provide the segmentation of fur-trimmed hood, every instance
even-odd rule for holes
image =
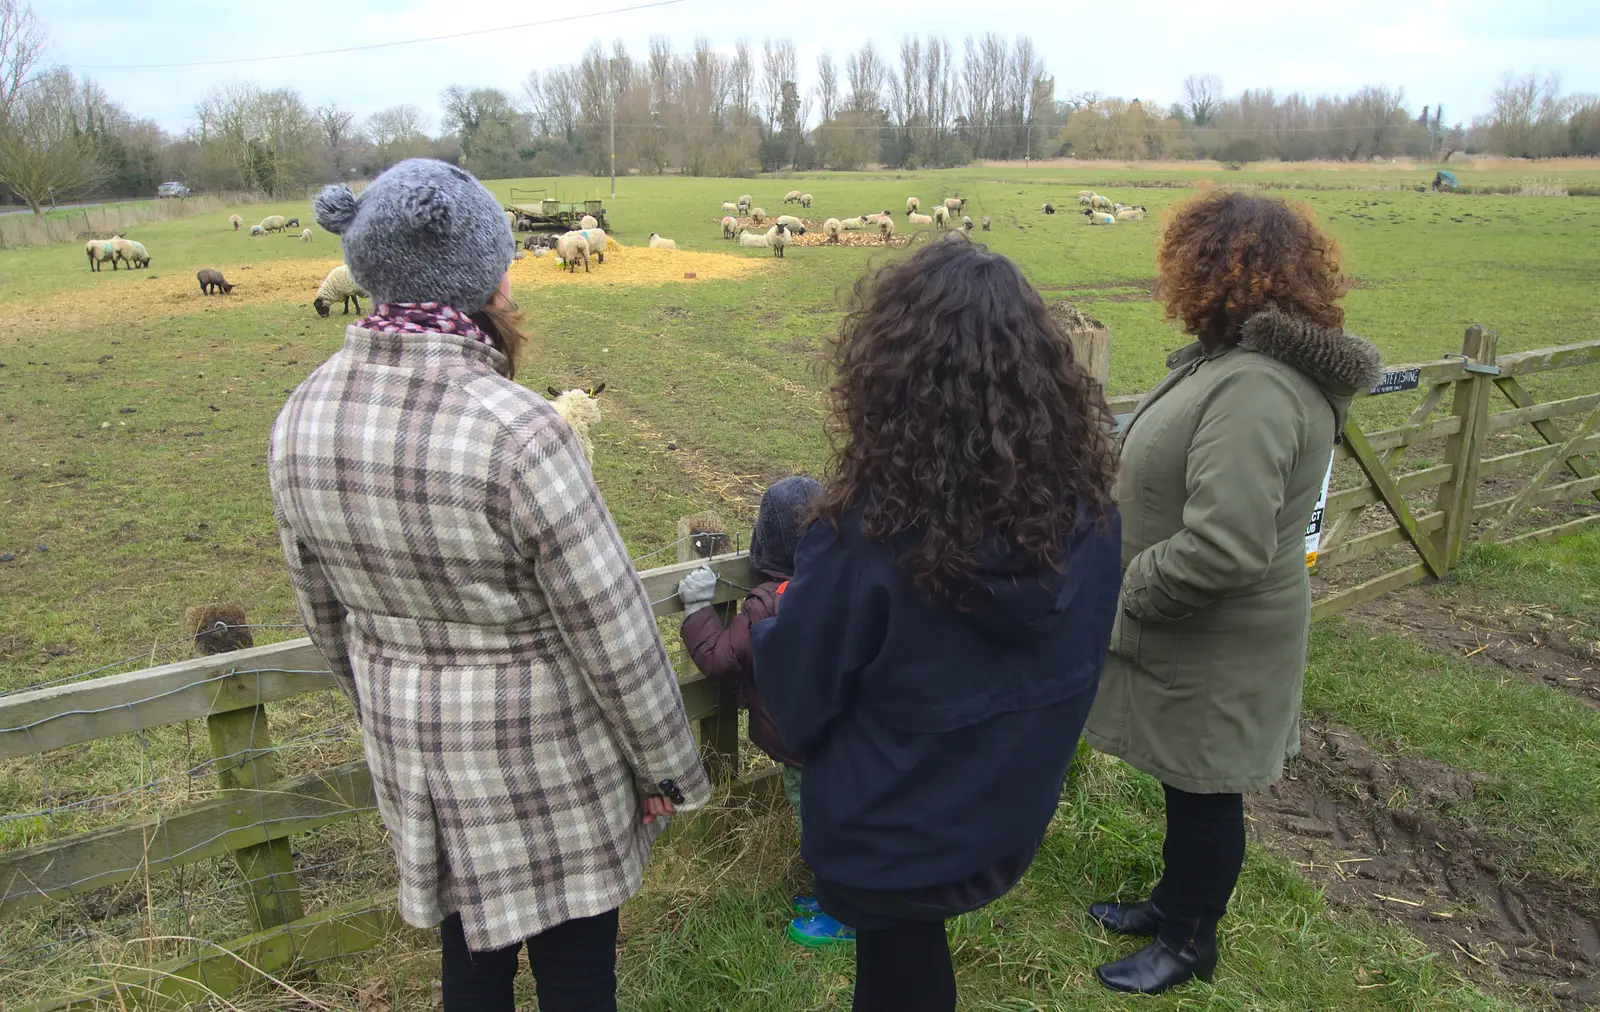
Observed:
[[[1241,328],[1240,348],[1266,355],[1293,367],[1321,386],[1328,394],[1347,398],[1372,387],[1382,375],[1382,355],[1371,342],[1336,328],[1326,327],[1274,308],[1262,311],[1248,319]]]

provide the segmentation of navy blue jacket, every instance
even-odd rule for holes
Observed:
[[[1120,586],[1120,517],[1084,528],[1067,548],[1061,572],[1039,570],[990,550],[971,608],[936,603],[914,587],[891,546],[870,541],[861,533],[859,510],[842,518],[840,530],[815,522],[802,538],[779,615],[752,627],[755,677],[783,740],[804,761],[802,855],[822,880],[863,889],[897,891],[954,883],[1037,848],[1055,810],[1105,659]]]

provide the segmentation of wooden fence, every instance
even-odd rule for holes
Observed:
[[[33,1012],[71,1008],[126,994],[143,1006],[203,1000],[302,964],[373,947],[397,926],[389,893],[305,914],[291,838],[374,809],[373,789],[366,765],[359,760],[297,777],[279,778],[267,706],[334,686],[321,657],[306,638],[292,641],[0,697],[0,761],[204,718],[221,793],[198,803],[0,854],[0,923],[36,907],[218,857],[231,856],[241,875],[255,932],[152,967],[101,969],[95,986],[33,1005]],[[1468,538],[1551,538],[1597,521],[1597,511],[1518,534],[1514,527],[1528,508],[1600,497],[1600,471],[1584,456],[1600,449],[1600,394],[1589,393],[1540,404],[1520,381],[1527,376],[1600,363],[1600,341],[1497,357],[1495,336],[1476,326],[1468,330],[1461,355],[1391,369],[1370,397],[1413,391],[1421,398],[1405,424],[1368,433],[1352,421],[1335,451],[1315,569],[1321,574],[1403,552],[1403,564],[1386,563],[1317,599],[1316,614],[1332,614],[1400,586],[1449,573]],[[688,672],[679,684],[708,756],[738,783],[738,713],[722,689]],[[701,561],[688,561],[640,573],[657,616],[679,613],[676,582]],[[736,552],[710,560],[721,576],[716,602],[725,608],[754,580],[744,557]],[[1492,438],[1527,425],[1538,445],[1492,454]],[[1481,485],[1529,471],[1510,494],[1480,502]],[[1423,465],[1402,471],[1403,455],[1426,445],[1437,449]],[[1114,409],[1131,411],[1138,398],[1116,398]],[[1565,429],[1555,420],[1576,414],[1581,421]],[[711,551],[726,541],[696,538]],[[1510,402],[1507,410],[1491,411],[1498,397]]]

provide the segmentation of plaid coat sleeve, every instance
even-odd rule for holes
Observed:
[[[564,423],[542,427],[527,447],[512,490],[511,523],[519,551],[531,561],[551,612],[631,770],[641,795],[657,794],[659,781],[673,779],[685,795],[687,808],[708,802],[711,789],[687,720],[678,684],[644,590],[591,475],[577,438]]]

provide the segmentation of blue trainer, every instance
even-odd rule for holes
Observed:
[[[855,930],[842,924],[827,914],[819,914],[810,916],[798,917],[789,922],[788,933],[791,940],[802,945],[812,947],[822,947],[836,944],[853,943],[856,938]]]
[[[792,908],[797,915],[804,916],[811,916],[823,913],[822,909],[814,896],[802,895],[793,897],[792,902]]]

